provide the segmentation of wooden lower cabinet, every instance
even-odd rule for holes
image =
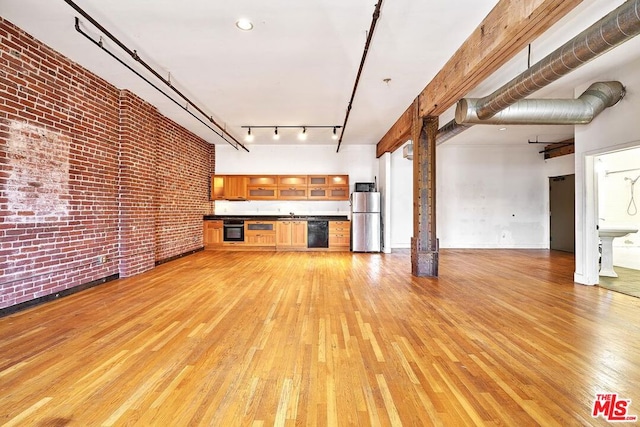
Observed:
[[[291,221],[278,221],[276,224],[276,245],[278,248],[283,247],[290,247],[292,239],[291,234]]]
[[[245,221],[245,246],[255,246],[276,247],[276,221]]]
[[[350,221],[329,221],[329,249],[344,250],[350,250]]]
[[[203,242],[206,249],[227,249],[240,250],[244,249],[279,250],[306,250],[308,245],[307,220],[289,220],[261,221],[257,220],[245,221],[245,242],[223,242],[223,220],[204,220],[203,225]],[[350,221],[329,221],[329,250],[338,251],[350,251]]]
[[[281,220],[276,222],[276,246],[278,249],[282,249],[307,248],[307,221],[302,221],[298,220],[294,221],[286,221]]]
[[[264,233],[260,233],[262,234],[258,234],[252,235],[250,234],[245,236],[245,246],[264,246],[275,247],[275,234],[273,233],[268,234]]]
[[[208,221],[203,221],[203,243],[205,248],[212,248],[221,247],[223,243],[223,220],[212,220]]]

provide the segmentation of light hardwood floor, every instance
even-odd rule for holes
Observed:
[[[202,252],[162,265],[145,274],[116,281],[0,319],[0,424],[25,426],[156,425],[160,426],[307,425],[446,425],[570,426],[609,425],[601,418],[593,419],[590,412],[596,392],[612,392],[632,401],[629,414],[640,415],[640,299],[598,288],[572,284],[573,256],[558,251],[442,250],[439,280],[411,277],[409,253],[377,254],[274,252]]]

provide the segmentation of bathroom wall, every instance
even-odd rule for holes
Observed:
[[[626,227],[640,229],[640,178],[635,186],[634,198],[635,204],[631,202],[631,182],[628,178],[635,179],[640,176],[640,148],[634,148],[596,157],[596,170],[598,174],[598,214],[600,227]],[[640,270],[640,233],[635,233],[625,237],[613,239],[613,255],[614,265],[629,268]],[[629,172],[619,172],[630,169],[637,169]]]

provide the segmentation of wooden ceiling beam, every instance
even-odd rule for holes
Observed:
[[[471,90],[496,71],[509,60],[583,1],[581,0],[500,0],[478,27],[473,32],[433,79],[417,97],[419,116],[423,117],[440,115]],[[415,101],[400,117],[380,141],[377,146],[377,156],[394,151],[407,141],[406,137],[410,134],[411,124],[408,120],[412,117],[411,113],[416,106]]]
[[[382,156],[386,152],[393,152],[408,140],[411,138],[412,125],[415,112],[418,107],[418,99],[416,98],[415,100],[400,117],[392,127],[388,131],[377,145],[376,157]]]

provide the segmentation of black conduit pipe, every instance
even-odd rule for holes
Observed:
[[[375,28],[378,19],[380,15],[380,11],[383,0],[379,0],[376,5],[365,45],[359,68],[357,74],[353,89],[346,113],[337,147],[336,153],[339,152],[340,147],[351,109],[358,85],[364,66],[365,61]]]
[[[224,134],[220,133],[215,129],[210,126],[203,120],[190,111],[184,106],[179,103],[160,88],[137,71],[123,61],[114,54],[104,47],[102,41],[97,41],[95,40],[81,29],[79,25],[79,18],[75,17],[75,27],[77,31],[105,52],[110,56],[135,74],[150,85],[155,89],[188,113],[193,117],[226,141]],[[234,148],[239,149],[235,146],[228,141]]]
[[[234,148],[241,147],[248,152],[250,151],[234,137],[229,133],[218,123],[212,117],[208,115],[199,107],[195,104],[185,95],[181,91],[174,87],[170,81],[162,76],[146,62],[140,58],[135,50],[131,50],[76,4],[71,0],[63,0],[70,6],[85,18],[93,25],[114,42],[123,50],[161,81],[170,88],[190,105],[217,127],[237,144]],[[79,26],[76,19],[76,29],[78,30]],[[233,145],[223,137],[225,141]],[[101,48],[103,47],[98,43]],[[220,135],[217,131],[216,134]],[[119,59],[118,61],[122,63]],[[131,67],[126,67],[130,69]],[[110,54],[111,56],[116,57]]]

